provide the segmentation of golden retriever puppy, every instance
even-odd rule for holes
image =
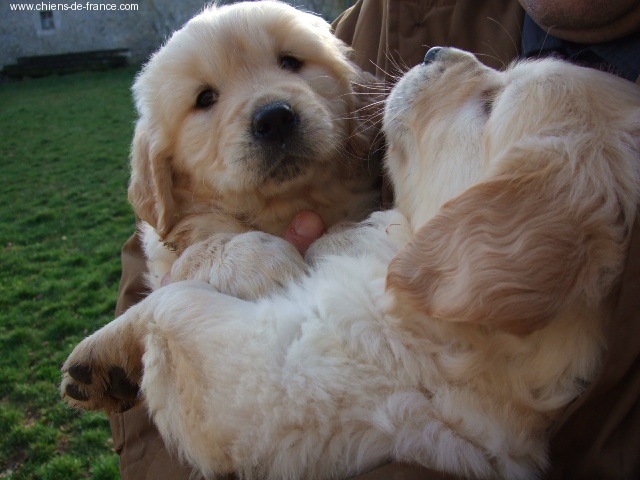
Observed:
[[[159,288],[162,278],[172,269],[172,280],[195,278],[208,281],[222,291],[245,298],[260,296],[305,269],[303,259],[290,244],[271,235],[281,236],[296,213],[306,209],[318,212],[327,227],[344,220],[360,221],[377,208],[379,171],[372,146],[376,133],[371,105],[376,91],[369,87],[375,79],[351,62],[351,50],[331,34],[329,25],[323,19],[279,2],[265,1],[206,8],[167,41],[143,68],[133,87],[139,117],[132,149],[132,174],[128,195],[138,217],[144,222],[140,229],[149,264],[151,289]]]
[[[547,438],[557,421],[597,374],[604,348],[602,327],[607,321],[640,197],[640,91],[636,85],[611,75],[550,59],[518,63],[501,73],[488,68],[467,53],[453,49],[431,49],[424,62],[407,73],[389,95],[383,123],[388,142],[388,168],[397,196],[396,209],[375,213],[358,227],[320,240],[339,247],[333,256],[317,259],[312,273],[280,294],[250,302],[224,295],[202,282],[180,282],[156,292],[77,346],[64,366],[63,397],[76,408],[114,409],[124,380],[140,387],[152,416],[166,442],[207,477],[234,471],[242,478],[295,479],[344,479],[395,458],[469,478],[535,479],[547,464]]]

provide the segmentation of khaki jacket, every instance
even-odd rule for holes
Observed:
[[[551,466],[544,479],[640,479],[640,218],[635,225],[627,262],[619,292],[616,311],[608,330],[609,348],[600,377],[583,396],[571,406],[564,421],[552,435],[550,450]],[[337,36],[354,47],[359,65],[382,79],[391,80],[409,67],[420,62],[430,46],[452,46],[471,51],[490,67],[499,68],[511,62],[519,53],[523,12],[516,0],[359,0],[353,8],[345,12],[334,24]],[[121,455],[121,471],[124,479],[189,479],[190,472],[166,451],[157,431],[148,419],[141,404],[122,414],[112,415],[111,422],[115,447]],[[139,278],[144,267],[139,246],[133,237],[123,249],[123,274],[118,309],[119,314],[145,294]],[[357,480],[423,480],[452,478],[417,466],[392,463],[360,476]]]

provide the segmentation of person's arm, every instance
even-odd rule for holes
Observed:
[[[147,271],[146,260],[140,242],[139,235],[133,234],[124,245],[121,254],[122,272],[115,314],[119,316],[123,313],[130,307],[138,302],[148,295],[149,291],[144,282],[144,276]]]

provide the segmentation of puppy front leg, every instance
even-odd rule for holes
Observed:
[[[208,283],[221,293],[247,300],[254,300],[268,295],[283,288],[286,284],[306,274],[307,266],[299,252],[289,243],[281,238],[260,231],[253,231],[239,234],[229,233],[216,234],[187,248],[173,265],[171,273],[172,282],[190,279],[200,280]]]
[[[62,370],[63,378],[60,388],[63,399],[72,407],[85,410],[124,411],[136,401],[143,370],[142,359],[145,347],[145,339],[155,320],[156,310],[166,302],[161,296],[153,294],[128,310],[122,315],[86,338],[76,346],[63,365]]]

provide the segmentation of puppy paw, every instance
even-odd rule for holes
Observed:
[[[263,232],[253,231],[240,234],[215,234],[207,240],[191,246],[180,256],[172,268],[171,277],[172,281],[195,279],[207,282],[223,293],[242,299],[253,300],[268,295],[281,289],[290,282],[306,274],[307,265],[295,247],[281,238]]]
[[[314,265],[327,256],[338,255],[356,256],[361,255],[377,255],[398,252],[411,238],[411,229],[407,218],[395,210],[373,212],[368,219],[360,223],[343,222],[334,226],[322,237],[312,244],[305,254],[305,260],[310,265]]]
[[[380,211],[372,213],[368,219],[364,222],[367,226],[372,227],[384,233],[391,242],[399,248],[403,247],[412,239],[412,231],[408,219],[398,211],[393,209],[393,210]]]
[[[142,356],[140,351],[130,351],[132,343],[128,341],[117,342],[109,341],[108,326],[84,340],[75,348],[62,367],[63,378],[60,386],[62,398],[71,406],[77,409],[90,410],[103,410],[109,412],[120,412],[126,410],[134,404],[138,396],[139,385],[142,375]]]

